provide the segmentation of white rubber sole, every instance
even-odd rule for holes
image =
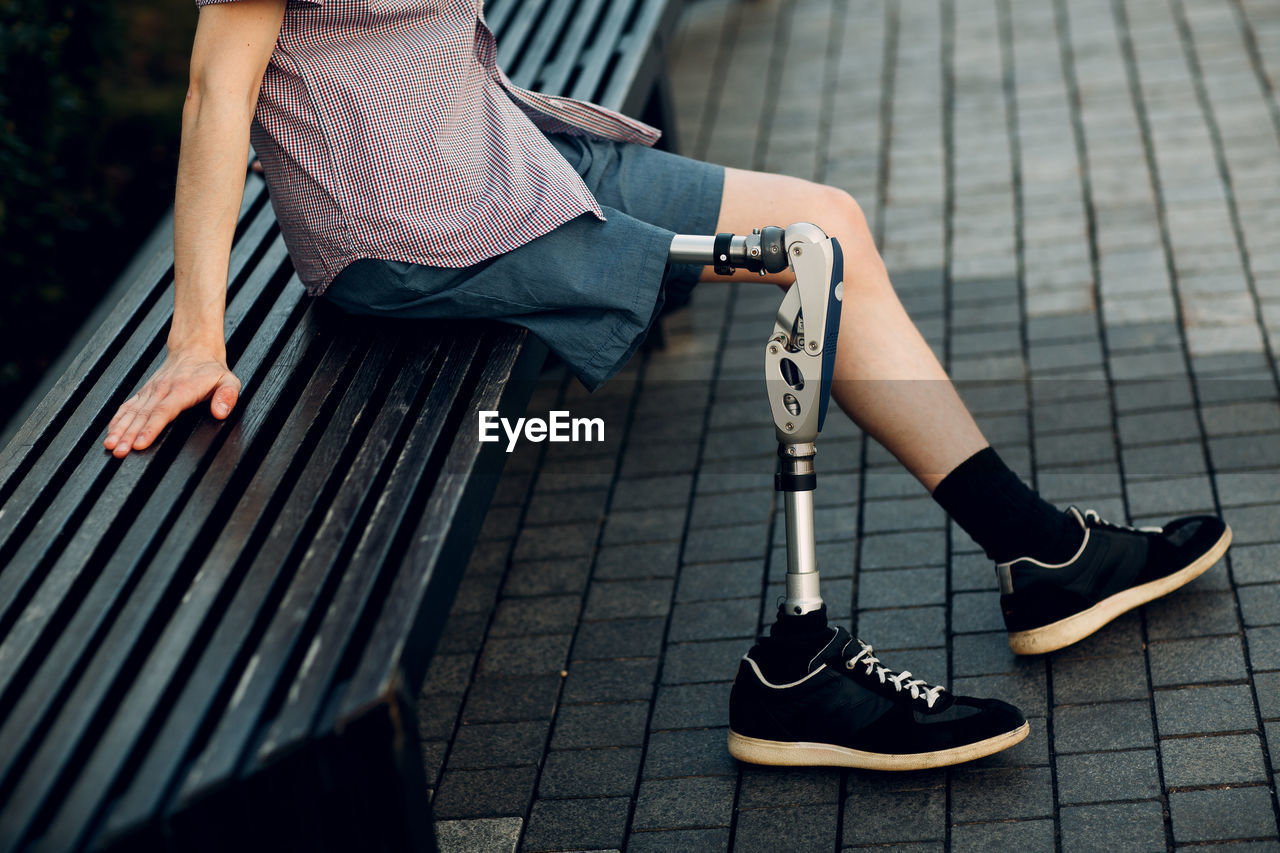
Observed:
[[[1219,540],[1202,556],[1182,570],[1143,585],[1124,590],[1079,613],[1040,628],[1009,633],[1009,646],[1016,655],[1036,655],[1048,653],[1068,646],[1092,634],[1111,621],[1126,612],[1162,596],[1190,582],[1213,566],[1224,554],[1232,539],[1232,530],[1227,526]]]
[[[927,769],[962,763],[987,756],[1011,747],[1024,740],[1029,732],[1029,724],[1025,722],[1020,728],[980,742],[933,752],[912,754],[885,754],[868,752],[830,744],[803,742],[782,742],[746,737],[731,730],[728,736],[729,753],[735,758],[747,763],[777,766],[832,766],[887,771],[903,771]]]

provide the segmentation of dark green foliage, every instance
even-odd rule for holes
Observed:
[[[171,202],[181,105],[187,77],[186,64],[196,14],[186,2],[46,2],[42,0],[0,0],[0,407],[0,429],[63,346]]]

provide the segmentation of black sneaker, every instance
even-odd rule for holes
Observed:
[[[986,756],[1017,744],[1028,735],[1029,725],[1017,708],[1000,701],[959,697],[903,672],[888,671],[873,655],[872,648],[839,628],[830,628],[831,640],[807,663],[807,673],[790,683],[773,683],[765,676],[760,660],[768,661],[770,640],[764,639],[743,658],[731,692],[729,752],[740,761],[771,765],[835,766],[882,770],[915,770],[950,765]]]
[[[1212,516],[1193,516],[1176,519],[1162,528],[1132,528],[1103,521],[1093,509],[1081,512],[1073,506],[1068,509],[1083,529],[1083,540],[1075,555],[1065,563],[1051,565],[1026,557],[997,565],[1003,614],[1009,633],[1009,644],[1014,653],[1026,655],[1047,653],[1079,641],[1127,611],[1179,588],[1203,573],[1223,556],[1233,535],[1223,520]]]

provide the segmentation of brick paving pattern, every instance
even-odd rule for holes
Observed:
[[[687,9],[671,60],[683,152],[733,166],[778,171],[842,186],[861,200],[900,294],[1001,454],[1050,499],[1145,523],[1199,510],[1223,513],[1237,534],[1229,558],[1187,589],[1126,616],[1082,643],[1046,658],[1017,659],[1007,649],[992,566],[885,452],[836,415],[819,441],[818,551],[829,608],[899,667],[966,692],[1013,700],[1032,720],[1032,735],[1016,748],[967,766],[913,774],[738,766],[725,751],[728,691],[738,658],[772,615],[785,568],[779,513],[770,487],[775,445],[760,377],[763,345],[780,297],[774,288],[705,286],[666,325],[666,348],[638,358],[620,377],[590,398],[560,373],[549,374],[529,410],[605,418],[605,444],[522,444],[511,457],[422,696],[420,729],[443,850],[1032,850],[1279,850],[1275,773],[1280,757],[1280,393],[1280,6],[1272,0],[959,0],[901,3],[857,0],[699,0]]]

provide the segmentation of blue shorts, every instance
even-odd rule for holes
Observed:
[[[353,262],[338,275],[324,295],[345,312],[405,318],[490,318],[527,328],[564,360],[588,389],[594,390],[620,369],[633,354],[663,304],[667,292],[688,292],[700,273],[699,267],[666,265],[672,234],[715,234],[724,182],[724,168],[638,145],[597,141],[574,136],[550,135],[549,140],[577,170],[604,210],[606,222],[585,214],[515,250],[466,268],[444,268],[370,258]]]

